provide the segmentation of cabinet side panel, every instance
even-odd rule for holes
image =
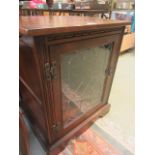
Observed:
[[[34,130],[39,130],[39,133],[41,133],[41,137],[47,137],[46,131],[46,127],[44,114],[43,109],[43,103],[41,90],[41,86],[39,76],[36,59],[34,53],[32,39],[26,40],[28,38],[22,38],[20,41],[19,53],[20,57],[20,65],[19,69],[20,75],[20,91],[22,99],[22,105],[30,121],[34,128]]]
[[[20,39],[20,50],[19,48],[20,54],[19,52],[20,59],[19,57],[20,69],[19,67],[20,76],[26,84],[28,88],[31,92],[34,97],[37,98],[38,101],[41,101],[42,99],[41,89],[39,81],[39,77],[36,64],[35,58],[34,56],[32,47],[28,44],[26,39],[22,39],[21,41]],[[29,41],[31,41],[30,38]]]
[[[21,80],[20,81],[20,89],[22,97],[22,105],[21,105],[24,109],[26,113],[27,116],[28,114],[28,117],[31,123],[33,123],[33,127],[34,126],[40,129],[44,132],[46,131],[44,120],[43,114],[41,106],[39,106],[37,101],[36,100],[27,89]]]

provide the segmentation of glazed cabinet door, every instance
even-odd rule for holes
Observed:
[[[107,103],[108,98],[116,62],[117,62],[118,52],[118,42],[119,38],[118,34],[113,36],[103,37],[100,38],[90,39],[80,41],[70,42],[58,45],[51,46],[52,55],[51,60],[56,64],[55,78],[53,81],[53,89],[55,101],[55,107],[58,118],[57,119],[59,125],[59,131],[58,135],[61,137],[67,132],[68,132],[75,127],[92,114]]]

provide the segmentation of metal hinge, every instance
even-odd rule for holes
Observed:
[[[58,133],[59,132],[61,127],[61,123],[59,122],[57,123],[52,125],[52,132],[54,133]]]
[[[105,70],[105,74],[108,76],[112,75],[113,72],[111,67],[109,67]]]
[[[54,61],[50,64],[51,63],[45,63],[45,70],[46,78],[47,80],[51,80],[56,79],[56,61]]]

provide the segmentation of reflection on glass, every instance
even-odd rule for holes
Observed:
[[[107,66],[112,47],[111,45],[103,45],[93,48],[91,48],[83,49],[79,51],[75,51],[71,53],[61,55],[61,78],[62,92],[63,114],[63,120],[65,125],[72,122],[73,121],[86,112],[102,102],[101,100],[104,84],[105,74],[105,70]]]

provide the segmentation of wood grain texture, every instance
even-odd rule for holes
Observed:
[[[25,35],[30,35],[35,36],[59,33],[68,32],[74,32],[85,30],[91,30],[104,28],[117,27],[127,25],[131,22],[127,21],[108,20],[105,20],[99,19],[92,17],[86,17],[68,16],[20,16],[19,21],[20,22],[19,25],[20,34]]]

